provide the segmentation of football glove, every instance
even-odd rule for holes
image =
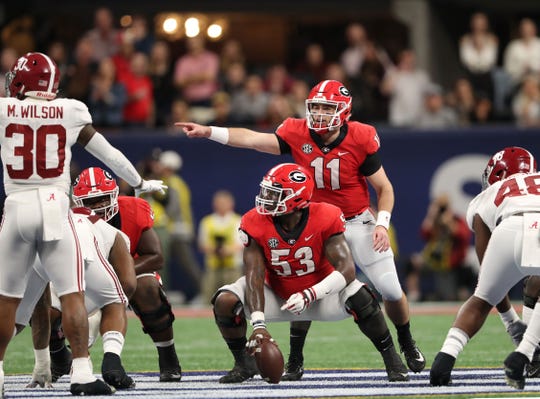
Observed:
[[[169,186],[164,185],[162,180],[144,180],[143,178],[141,185],[138,187],[134,188],[135,194],[135,196],[139,197],[141,193],[153,192],[158,191],[162,194],[165,194],[165,189],[169,188],[167,187]]]
[[[313,290],[308,288],[300,292],[295,293],[290,296],[284,305],[281,306],[281,310],[287,310],[296,315],[298,315],[305,311],[309,306],[310,304],[316,300],[315,294]]]

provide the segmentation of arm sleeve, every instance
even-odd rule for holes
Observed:
[[[382,163],[379,156],[377,152],[372,154],[366,156],[366,157],[363,163],[360,167],[360,172],[365,176],[370,176],[379,170],[382,165]]]
[[[98,132],[96,132],[84,148],[91,154],[112,169],[115,174],[127,182],[130,186],[135,187],[140,186],[142,179],[133,165],[125,156],[124,154],[114,147]]]

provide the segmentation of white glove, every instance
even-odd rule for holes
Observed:
[[[25,388],[35,388],[38,386],[42,388],[52,388],[52,377],[51,372],[50,365],[39,365],[36,363],[32,374],[32,378],[30,382]]]
[[[135,196],[139,197],[141,193],[144,193],[158,191],[163,194],[165,194],[165,189],[169,188],[167,187],[169,186],[164,185],[162,180],[144,180],[143,178],[141,185],[133,190],[135,190]]]
[[[306,289],[301,292],[295,293],[290,296],[284,305],[281,306],[281,310],[287,310],[296,315],[298,315],[305,311],[309,306],[316,299],[313,293],[308,289]]]

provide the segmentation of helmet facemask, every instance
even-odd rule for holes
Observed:
[[[301,193],[304,189],[304,186],[296,192],[289,188],[284,188],[275,186],[270,182],[263,180],[260,184],[261,189],[259,195],[256,196],[256,208],[258,213],[264,215],[278,216],[286,214],[292,211],[288,209],[287,202]]]
[[[83,207],[91,209],[104,220],[108,221],[115,216],[119,209],[118,200],[119,190],[117,186],[113,191],[105,192],[99,191],[91,192],[86,195],[72,198],[78,207]]]
[[[306,102],[306,118],[308,127],[318,133],[321,134],[325,133],[332,129],[339,128],[342,124],[342,115],[347,109],[347,104],[343,102],[330,101],[326,100],[308,99]]]

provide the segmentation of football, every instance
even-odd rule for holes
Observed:
[[[281,351],[276,343],[268,339],[263,339],[257,347],[254,354],[258,369],[262,378],[269,383],[279,383],[284,370],[284,359]]]

